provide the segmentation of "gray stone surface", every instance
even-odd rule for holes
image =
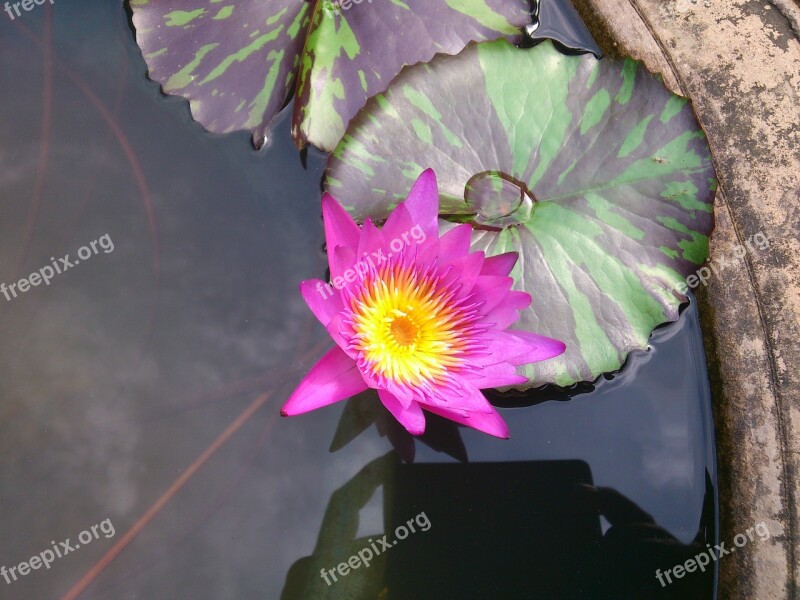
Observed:
[[[699,295],[714,395],[720,466],[721,539],[731,546],[734,536],[763,521],[772,533],[769,540],[748,543],[720,561],[722,599],[800,599],[800,536],[798,520],[800,481],[800,252],[800,6],[789,0],[572,0],[608,54],[628,54],[642,60],[675,91],[691,98],[710,142],[721,185],[715,208],[717,227],[712,238],[711,259],[717,266],[717,274]],[[760,234],[769,239],[769,247],[762,250],[753,239]]]

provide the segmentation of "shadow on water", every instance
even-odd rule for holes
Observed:
[[[664,573],[705,552],[713,542],[714,492],[708,473],[700,523],[692,540],[684,544],[657,523],[652,516],[614,488],[594,487],[590,465],[580,460],[527,461],[471,464],[402,464],[392,452],[371,462],[331,496],[313,554],[294,563],[288,573],[280,600],[349,599],[436,600],[443,598],[546,598],[550,600],[637,600],[677,598],[691,600],[711,597],[715,575],[707,554],[701,568],[677,578]],[[359,537],[359,512],[382,485],[384,501],[383,530]]]

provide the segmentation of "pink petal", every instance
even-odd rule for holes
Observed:
[[[329,265],[333,266],[334,252],[337,247],[350,248],[354,253],[357,248],[360,234],[360,230],[351,217],[332,195],[325,193],[321,200],[327,251]]]
[[[500,276],[493,276],[479,275],[472,290],[476,297],[476,301],[484,302],[481,308],[483,312],[487,313],[500,304],[506,299],[511,291],[513,281],[510,277]]]
[[[404,204],[410,215],[412,221],[420,226],[428,239],[438,239],[438,226],[437,222],[439,203],[439,196],[435,172],[431,169],[426,169],[418,178],[412,188]]]
[[[494,410],[486,398],[475,385],[465,379],[460,379],[458,383],[458,390],[452,390],[441,387],[437,388],[438,396],[432,396],[428,395],[420,401],[424,408],[431,406],[458,412],[464,414],[475,412],[489,413]]]
[[[439,255],[441,263],[447,263],[454,259],[468,254],[470,249],[472,226],[468,224],[461,224],[441,236],[439,243]]]
[[[507,331],[491,330],[479,335],[478,339],[487,346],[488,355],[476,355],[472,358],[477,365],[487,366],[506,362],[514,365],[522,365],[536,362],[557,356],[564,352],[565,346],[562,342],[536,334],[519,331]]]
[[[365,390],[367,386],[360,374],[353,360],[349,357],[338,347],[334,347],[315,364],[286,402],[280,411],[283,416],[291,416],[301,414],[336,402],[348,398]]]
[[[302,295],[309,308],[319,321],[326,327],[334,315],[343,310],[343,305],[338,291],[333,286],[322,281],[322,280],[315,279],[301,282],[300,289]]]
[[[496,437],[504,439],[509,439],[509,429],[497,411],[493,408],[491,413],[472,413],[466,417],[438,407],[425,406],[425,409],[433,413],[461,424]]]
[[[531,299],[530,295],[524,292],[513,291],[508,293],[501,303],[491,309],[486,315],[483,320],[488,323],[493,323],[496,329],[504,330],[518,321],[520,317],[520,312],[529,307],[531,303]]]
[[[346,282],[345,276],[349,270],[354,274],[350,276],[351,282],[355,280],[355,273],[354,266],[356,254],[356,249],[342,246],[337,246],[332,253],[332,259],[330,259],[331,253],[329,247],[329,263],[331,278],[335,286],[338,285],[340,289],[344,287]],[[337,282],[341,276],[342,280]]]
[[[417,241],[412,251],[412,255],[415,259],[415,263],[421,267],[431,265],[438,262],[439,252],[439,246],[438,229],[437,232],[437,237],[432,237],[426,234],[419,225],[415,225],[415,232],[418,238],[425,237],[422,241]],[[421,237],[420,232],[423,234]]]
[[[389,251],[387,241],[382,231],[374,225],[371,219],[367,219],[364,223],[361,232],[361,237],[358,246],[357,254],[358,260],[365,261],[377,268],[385,258]]]
[[[425,429],[425,418],[420,406],[416,402],[412,402],[408,407],[404,407],[398,399],[389,392],[383,389],[379,389],[378,394],[380,399],[383,404],[402,425],[413,435],[421,435]]]
[[[455,259],[451,261],[446,265],[442,265],[441,270],[444,274],[442,281],[443,285],[450,287],[451,285],[459,288],[459,295],[463,297],[471,293],[480,273],[484,260],[484,255],[482,251],[478,251]]]
[[[406,385],[398,385],[393,379],[385,379],[380,387],[383,388],[399,401],[402,406],[406,408],[411,404],[415,402],[413,393]]]
[[[405,244],[402,236],[405,234],[410,241],[410,232],[415,224],[407,208],[401,203],[391,213],[381,229],[386,242],[386,252],[390,252],[388,245],[397,238]]]
[[[514,361],[522,361],[512,363],[520,365],[532,363],[556,357],[564,353],[566,349],[566,345],[561,341],[534,333],[520,330],[506,332],[530,345],[531,350],[523,356],[515,357]]]
[[[508,252],[506,253],[490,257],[485,260],[484,266],[481,275],[508,276],[512,270],[518,258],[518,253],[514,252]]]
[[[333,340],[339,347],[353,359],[357,356],[357,352],[353,351],[348,351],[348,343],[343,336],[343,332],[346,326],[342,321],[342,313],[335,313],[326,326],[326,329]]]
[[[470,383],[479,389],[496,388],[526,383],[528,378],[517,373],[515,367],[508,363],[502,363],[485,367],[477,374],[467,376]]]

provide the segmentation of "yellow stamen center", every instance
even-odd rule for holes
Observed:
[[[393,337],[395,342],[400,346],[404,347],[412,345],[416,341],[419,330],[417,326],[406,316],[399,316],[391,321],[390,332]]]
[[[412,268],[388,267],[382,270],[374,280],[368,281],[351,303],[350,309],[354,336],[351,341],[352,347],[360,353],[375,376],[389,378],[400,384],[414,386],[426,381],[432,383],[442,380],[447,372],[462,365],[468,341],[463,325],[463,309],[454,304],[450,293],[437,287],[436,282],[418,273]]]

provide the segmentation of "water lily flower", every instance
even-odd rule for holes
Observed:
[[[334,197],[326,194],[321,201],[332,285],[316,279],[300,283],[301,295],[337,344],[308,373],[281,409],[284,416],[297,415],[343,400],[372,387],[382,403],[413,436],[425,432],[425,410],[500,438],[509,437],[508,426],[479,390],[525,383],[527,378],[516,373],[516,366],[559,356],[566,349],[562,342],[533,333],[508,329],[531,303],[530,294],[511,290],[513,280],[509,275],[518,257],[513,252],[486,258],[483,252],[470,252],[471,224],[461,224],[440,236],[438,226],[438,188],[433,170],[422,172],[405,202],[398,205],[380,229],[368,219],[360,229]]]

